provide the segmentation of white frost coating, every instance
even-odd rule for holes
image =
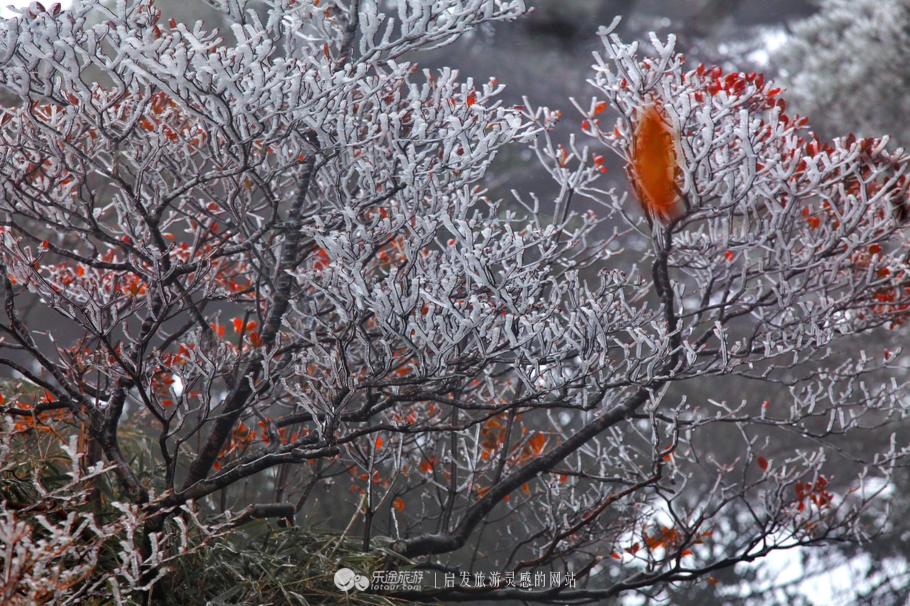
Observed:
[[[828,438],[901,418],[903,383],[888,380],[897,356],[856,355],[859,335],[904,320],[910,305],[906,267],[907,157],[879,140],[838,139],[828,145],[807,137],[803,120],[787,117],[778,91],[757,75],[684,68],[671,38],[646,59],[605,28],[592,82],[599,96],[584,108],[581,130],[559,145],[550,134],[561,113],[543,108],[502,106],[496,80],[481,84],[450,69],[420,72],[409,61],[414,50],[442,45],[483,22],[510,20],[525,8],[522,2],[412,0],[395,3],[363,0],[355,32],[350,4],[280,0],[263,20],[233,1],[221,3],[238,43],[230,48],[204,28],[161,23],[151,3],[78,4],[70,11],[32,11],[0,24],[0,84],[22,96],[22,105],[0,112],[0,202],[5,323],[0,361],[38,383],[46,394],[33,411],[67,410],[98,440],[129,504],[110,509],[122,558],[111,577],[87,588],[128,598],[174,547],[190,550],[195,514],[185,507],[280,467],[299,484],[332,488],[335,477],[351,478],[362,515],[394,510],[406,556],[435,558],[478,540],[477,524],[495,509],[497,533],[490,543],[509,558],[518,537],[526,554],[557,570],[582,570],[589,552],[603,553],[617,583],[688,579],[675,565],[698,549],[691,576],[707,573],[721,553],[748,560],[735,546],[778,540],[767,524],[747,520],[740,535],[702,548],[712,527],[743,503],[779,528],[793,526],[787,545],[813,542],[812,527],[840,537],[861,532],[862,512],[874,503],[862,495],[832,502],[821,484]],[[630,196],[603,189],[604,158],[579,143],[587,135],[632,163],[640,113],[654,106],[672,127],[681,215],[673,223],[648,222]],[[490,164],[505,145],[528,144],[559,189],[553,201],[519,190],[510,204],[492,199],[482,185]],[[146,488],[112,437],[127,420],[161,434],[153,471],[168,492],[157,495]],[[25,289],[70,332],[36,340],[15,313]],[[697,397],[687,390],[734,375],[775,394]],[[145,514],[165,511],[180,518],[172,535],[141,536]],[[760,458],[755,428],[787,443],[773,466]],[[725,461],[709,446],[719,428],[732,428],[737,451]],[[0,510],[0,536],[15,542],[23,523],[14,510]],[[907,450],[894,445],[870,468],[883,479]],[[677,534],[654,543],[655,524],[673,513]],[[9,344],[43,370],[37,375],[5,355]],[[789,495],[812,480],[812,507]],[[10,409],[26,432],[32,414]],[[699,494],[698,507],[679,506],[691,490]],[[606,107],[619,111],[618,123],[606,125]],[[150,548],[130,551],[140,536]],[[54,495],[36,479],[35,493]],[[55,527],[48,517],[28,521]]]

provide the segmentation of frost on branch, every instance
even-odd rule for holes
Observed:
[[[696,355],[709,338],[704,335],[716,331],[716,322],[750,324],[751,331],[731,343],[723,356],[701,356],[683,367],[689,372],[724,370],[798,350],[826,347],[833,338],[885,324],[902,323],[908,301],[906,264],[901,253],[905,243],[902,226],[907,217],[907,159],[902,150],[888,152],[885,140],[843,138],[825,144],[806,132],[806,118],[789,118],[781,92],[759,74],[722,74],[719,68],[683,72],[677,55],[654,39],[661,57],[639,64],[632,54],[636,50],[611,37],[604,38],[615,70],[600,62],[594,83],[623,114],[612,131],[595,130],[594,135],[613,148],[631,164],[631,140],[641,108],[657,102],[677,131],[678,197],[688,211],[661,232],[673,241],[658,251],[677,272],[674,277],[682,347]]]
[[[6,417],[0,451],[0,472],[4,476],[0,506],[0,549],[3,565],[0,580],[0,600],[12,606],[28,606],[34,604],[80,604],[101,596],[114,604],[125,604],[124,598],[135,591],[151,585],[170,570],[175,561],[197,550],[217,534],[219,528],[200,528],[190,503],[183,512],[195,525],[190,529],[185,524],[150,536],[153,547],[150,553],[144,553],[133,543],[133,537],[141,532],[145,515],[137,505],[115,501],[92,511],[93,491],[110,473],[110,468],[99,463],[86,469],[76,436],[62,445],[47,425],[13,423]],[[30,447],[43,449],[49,457],[44,461],[24,452]]]
[[[501,104],[499,82],[476,83],[446,68],[433,73],[403,59],[413,49],[437,46],[483,21],[513,19],[521,2],[470,1],[378,3],[275,3],[264,19],[233,2],[218,4],[232,21],[233,46],[217,33],[159,21],[152,4],[77,4],[72,11],[29,11],[0,24],[0,82],[23,100],[0,114],[3,313],[0,363],[36,386],[4,408],[19,421],[66,414],[90,465],[105,461],[116,481],[122,524],[140,507],[133,537],[137,557],[152,558],[158,533],[192,517],[186,504],[197,502],[207,523],[257,510],[326,514],[369,550],[384,546],[422,566],[575,573],[592,581],[586,588],[566,583],[550,593],[493,584],[481,588],[484,599],[530,599],[569,603],[691,580],[774,550],[867,533],[862,523],[906,449],[896,439],[873,455],[840,446],[841,436],[886,427],[902,415],[897,354],[862,354],[862,333],[903,324],[909,304],[904,256],[907,157],[881,141],[848,137],[827,145],[808,135],[804,119],[788,117],[778,91],[756,74],[722,74],[717,68],[686,71],[670,40],[646,60],[607,31],[592,83],[600,93],[583,112],[582,132],[625,158],[645,214],[629,198],[601,188],[604,158],[572,140],[560,146],[550,136],[559,112]],[[561,190],[552,204],[522,190],[506,201],[490,199],[481,181],[499,149],[508,144],[529,144]],[[121,439],[135,431],[154,444],[154,459],[131,456]],[[397,595],[417,599],[474,599],[455,587]],[[641,156],[656,147],[661,165],[651,180]],[[600,125],[608,106],[621,114],[615,126]],[[622,248],[626,243],[649,244],[639,257]],[[128,588],[150,585],[151,572]]]

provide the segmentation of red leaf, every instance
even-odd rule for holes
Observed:
[[[419,464],[419,467],[423,473],[427,474],[431,473],[434,469],[437,460],[436,456],[428,458],[430,459],[423,461]]]
[[[769,465],[768,461],[764,456],[758,455],[757,460],[758,465],[762,471],[767,471]]]

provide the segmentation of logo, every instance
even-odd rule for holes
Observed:
[[[347,592],[355,588],[361,591],[368,589],[371,581],[367,576],[361,575],[350,569],[346,568],[341,568],[334,574],[334,581],[337,587],[343,591]]]

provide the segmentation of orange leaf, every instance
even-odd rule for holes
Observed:
[[[631,151],[631,170],[640,202],[648,214],[666,220],[677,218],[683,212],[675,191],[675,178],[677,169],[675,143],[676,135],[661,113],[660,107],[654,104],[641,109]]]
[[[615,552],[613,552],[609,555],[614,558],[617,559],[621,559],[621,555]]]
[[[405,503],[401,497],[396,497],[393,502],[393,506],[398,512],[403,511],[405,507]]]
[[[599,101],[595,106],[594,114],[598,114],[601,113],[606,110],[608,105],[606,101]]]
[[[380,449],[383,443],[383,440],[381,436],[380,436],[376,438],[375,444],[375,448],[376,450]]]
[[[236,333],[240,333],[243,329],[243,321],[241,318],[237,317],[232,320],[233,326]]]
[[[259,347],[261,345],[262,341],[258,333],[254,331],[255,332],[251,332],[249,336],[251,344],[255,347]]]
[[[546,436],[540,432],[535,432],[534,436],[528,441],[528,445],[535,454],[539,454],[542,450],[546,442]]]
[[[763,456],[759,455],[757,458],[757,463],[761,470],[766,472],[769,466],[768,460]]]

